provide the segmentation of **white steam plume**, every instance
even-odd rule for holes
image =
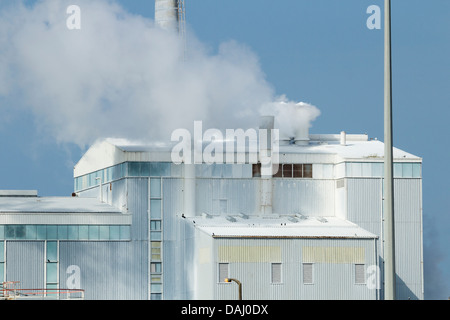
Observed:
[[[304,136],[305,134],[311,126],[313,121],[321,114],[320,110],[315,106],[307,103],[290,101],[283,96],[282,96],[278,98],[278,100],[267,104],[260,110],[265,114],[269,114],[275,116],[275,127],[279,129],[280,139],[303,138],[309,138]]]
[[[209,53],[193,35],[189,35],[188,60],[183,59],[183,44],[177,36],[156,28],[152,20],[128,13],[115,2],[104,0],[78,0],[77,4],[81,10],[81,30],[69,30],[66,25],[68,15],[65,10],[74,1],[56,0],[42,0],[30,7],[18,1],[0,11],[0,97],[21,97],[16,105],[34,114],[39,126],[61,142],[69,142],[84,146],[100,138],[115,137],[144,140],[169,140],[171,132],[177,128],[190,128],[195,120],[203,120],[205,128],[244,128],[256,124],[259,109],[275,100],[272,87],[267,83],[256,56],[246,46],[233,42],[223,43],[215,54]],[[5,112],[1,105],[0,112]]]

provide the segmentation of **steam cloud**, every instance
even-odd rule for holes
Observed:
[[[0,98],[9,96],[20,97],[18,107],[34,114],[37,123],[60,142],[69,142],[83,146],[93,143],[97,138],[115,137],[145,140],[169,140],[171,132],[177,128],[189,128],[195,120],[203,120],[205,128],[243,128],[256,125],[259,113],[263,105],[267,114],[278,113],[278,121],[288,120],[286,128],[290,131],[295,129],[291,120],[293,114],[307,122],[315,119],[320,112],[312,107],[292,103],[274,96],[273,88],[266,81],[256,56],[246,46],[232,41],[221,44],[216,54],[209,52],[193,35],[189,35],[188,59],[183,59],[184,45],[177,36],[156,28],[152,20],[128,13],[116,3],[104,0],[80,0],[76,3],[81,9],[81,30],[69,30],[66,25],[67,15],[66,10],[72,1],[43,0],[30,7],[19,1],[3,9],[0,15]],[[309,116],[300,115],[305,110]]]

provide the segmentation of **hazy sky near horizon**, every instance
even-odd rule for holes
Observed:
[[[107,136],[153,137],[160,134],[164,137],[172,128],[182,126],[201,116],[212,125],[253,125],[261,106],[277,99],[311,104],[321,111],[312,123],[311,133],[366,133],[372,138],[383,140],[383,29],[369,29],[366,23],[371,14],[366,12],[369,6],[378,5],[383,13],[384,0],[279,0],[186,0],[187,40],[190,63],[179,64],[180,47],[175,39],[168,39],[152,27],[154,14],[154,0],[60,0],[26,1],[20,10],[18,0],[0,0],[0,139],[2,146],[0,157],[0,189],[37,189],[41,196],[67,196],[73,191],[73,166],[96,138]],[[428,299],[446,299],[450,294],[450,240],[449,171],[447,167],[450,107],[450,2],[446,0],[409,1],[392,1],[393,107],[394,143],[396,147],[423,158],[423,199],[425,294]],[[73,3],[81,7],[81,30],[67,30],[65,9]]]

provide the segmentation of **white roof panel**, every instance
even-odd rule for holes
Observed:
[[[228,220],[223,216],[208,218],[198,216],[193,218],[186,218],[192,221],[195,227],[215,238],[320,238],[377,238],[377,236],[349,221],[334,217],[319,218],[313,217],[302,218],[285,216],[274,218],[251,217],[244,219],[238,216],[233,216],[234,219]],[[234,222],[229,220],[235,220]]]

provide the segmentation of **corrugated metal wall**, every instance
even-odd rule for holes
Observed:
[[[335,208],[335,180],[296,179],[273,179],[273,213],[288,214],[300,213],[309,216],[334,216]]]
[[[422,240],[422,208],[421,179],[408,178],[400,179],[394,179],[395,243],[396,247],[397,299],[423,299]],[[348,219],[382,238],[382,213],[383,209],[382,196],[382,179],[378,178],[346,178],[347,190]],[[383,254],[382,241],[379,241],[378,251],[382,260]]]
[[[6,241],[6,281],[20,281],[20,289],[40,289],[45,288],[45,241]]]
[[[239,262],[229,261],[229,276],[238,279],[246,279],[243,283],[243,299],[250,299],[355,299],[376,299],[378,293],[376,289],[371,289],[363,284],[355,284],[354,264],[363,263],[367,266],[376,265],[375,240],[371,239],[350,239],[346,240],[314,239],[221,239],[215,239],[215,244],[218,253],[225,248],[232,247],[234,251],[242,248],[244,253],[253,248],[257,251],[263,251],[262,255],[267,257],[273,255],[273,247],[281,249],[281,261],[271,261],[275,263],[281,262],[282,274],[282,283],[271,283],[271,263],[267,261],[259,261]],[[332,263],[333,259],[326,259],[322,261],[314,262],[314,279],[313,284],[304,284],[302,276],[302,263],[312,261],[303,261],[303,250],[311,251],[309,248],[331,248],[326,252],[344,252],[346,263],[342,263],[342,257],[335,257],[337,263]],[[210,283],[205,282],[205,286],[212,285],[216,287],[215,298],[220,299],[237,299],[237,288],[236,284],[218,283],[217,262],[226,262],[219,255],[210,266],[215,272],[215,279]],[[361,251],[364,251],[364,260],[361,261]],[[355,252],[354,256],[348,255],[349,251]]]
[[[66,287],[66,282],[70,274],[67,273],[68,267],[72,265],[78,266],[80,271],[80,282],[81,288],[85,290],[85,299],[89,300],[93,299],[106,300],[112,299],[116,300],[143,299],[147,299],[148,293],[148,281],[147,246],[141,241],[108,242],[110,241],[100,242],[60,241],[60,248],[59,266],[60,276],[60,287]]]
[[[211,214],[238,213],[250,214],[259,213],[259,183],[260,179],[228,179],[224,178],[220,179],[216,178],[197,178],[196,198],[197,212],[203,212]]]

